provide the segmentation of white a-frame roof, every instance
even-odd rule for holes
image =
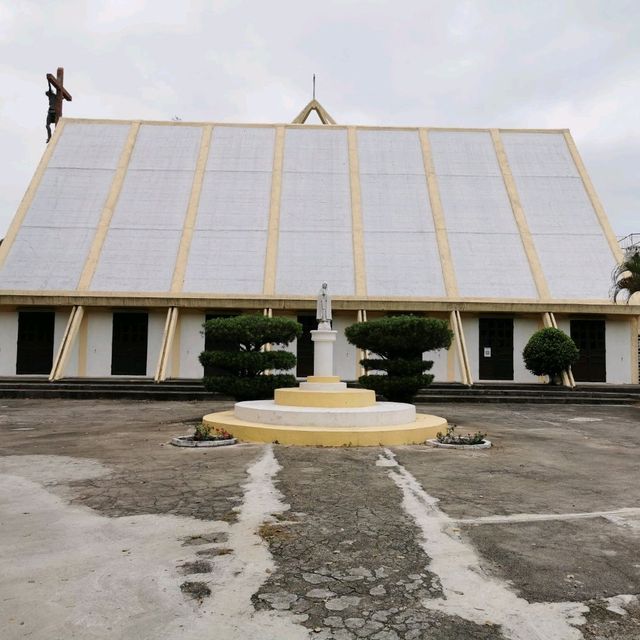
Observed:
[[[621,256],[616,240],[568,131],[357,127],[334,125],[259,125],[62,119],[0,249],[0,292],[112,293],[126,295],[311,297],[326,279],[334,296],[368,299],[535,301],[607,301],[613,267]]]

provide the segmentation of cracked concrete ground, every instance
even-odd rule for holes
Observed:
[[[169,436],[185,433],[203,414],[230,406],[216,402],[168,402],[0,400],[0,617],[3,638],[217,638],[374,640],[544,638],[637,640],[640,636],[640,482],[640,407],[464,405],[420,406],[419,410],[445,416],[464,431],[487,430],[495,447],[483,452],[446,451],[417,446],[392,448],[301,448],[247,444],[221,449],[191,450],[167,446]]]

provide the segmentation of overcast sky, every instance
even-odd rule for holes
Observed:
[[[290,122],[311,97],[311,75],[317,73],[317,97],[339,124],[357,124],[481,127],[570,128],[618,237],[640,230],[640,2],[636,0],[521,0],[436,1],[326,0],[322,2],[238,0],[115,0],[111,2],[70,0],[0,0],[0,163],[0,237],[4,235],[45,147],[46,73],[65,67],[65,83],[74,100],[64,105],[64,114],[71,117],[204,120],[238,122]]]

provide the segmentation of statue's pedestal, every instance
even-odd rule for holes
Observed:
[[[314,375],[309,377],[296,388],[275,389],[274,400],[247,401],[236,403],[233,411],[209,414],[202,420],[209,426],[225,429],[240,439],[261,442],[277,442],[284,444],[328,446],[371,446],[421,443],[447,428],[447,422],[444,418],[416,413],[414,405],[401,403],[377,402],[374,391],[366,389],[350,389],[333,374],[333,349],[337,335],[328,322],[321,322],[317,330],[312,330],[311,335],[314,346]]]
[[[311,331],[311,338],[314,343],[314,378],[335,378],[333,371],[333,350],[337,335],[337,331],[329,329],[319,329]]]

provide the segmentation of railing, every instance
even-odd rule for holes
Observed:
[[[640,233],[632,233],[619,239],[619,243],[621,248],[626,251],[631,250],[640,250]]]

